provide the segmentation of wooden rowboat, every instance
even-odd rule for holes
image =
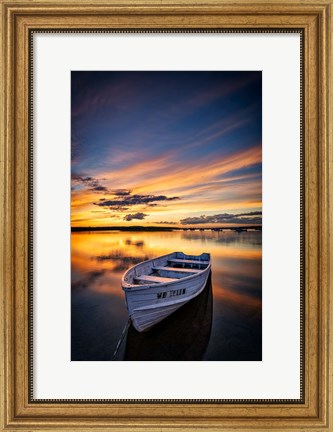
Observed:
[[[129,327],[126,340],[126,346],[124,356],[124,361],[202,361],[210,339],[212,323],[212,308],[213,304],[212,293],[211,277],[209,277],[205,287],[201,293],[168,317],[149,330],[149,331],[138,333],[135,329],[133,325]]]
[[[187,255],[182,252],[173,252],[173,253],[149,260],[138,264],[127,270],[122,279],[122,287],[125,293],[127,309],[133,325],[136,330],[140,332],[146,331],[178,309],[189,301],[197,296],[203,291],[211,271],[211,263],[210,254],[204,253],[198,256],[191,255]]]

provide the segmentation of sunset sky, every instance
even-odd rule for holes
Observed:
[[[72,122],[72,226],[130,226],[209,227],[261,224],[262,196],[262,91],[261,72],[81,72],[72,72],[71,78]]]

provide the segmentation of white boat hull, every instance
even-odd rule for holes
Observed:
[[[124,356],[124,360],[129,361],[167,361],[171,360],[178,361],[183,361],[187,360],[198,361],[202,360],[210,338],[212,322],[212,288],[209,276],[205,287],[201,293],[157,325],[151,328],[149,331],[138,333],[132,324],[129,328],[126,340],[126,346]]]
[[[179,256],[186,255],[179,253],[174,253],[152,260],[141,263],[131,269],[125,273],[122,283],[125,292],[128,311],[133,325],[137,331],[142,332],[147,330],[156,324],[161,321],[202,292],[206,285],[210,273],[211,267],[210,258],[208,264],[200,265],[193,264],[195,273],[190,273],[191,269],[184,269],[189,272],[178,279],[174,276],[182,273],[182,267],[172,270],[167,266],[168,271],[164,271],[161,265],[166,266],[169,259],[175,256]],[[151,283],[140,285],[134,285],[129,282],[131,275],[129,272],[136,273],[140,279],[140,273],[145,274],[152,268],[161,268],[162,273],[167,273],[170,278],[171,282],[155,283]]]

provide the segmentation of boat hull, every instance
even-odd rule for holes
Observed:
[[[136,287],[123,287],[125,293],[127,306],[132,323],[135,329],[140,332],[146,331],[173,313],[201,293],[205,287],[211,271],[210,261],[206,268],[198,273],[172,282]]]
[[[170,315],[202,292],[206,284],[209,274],[205,278],[201,278],[200,282],[195,281],[194,285],[183,284],[186,288],[185,294],[192,290],[192,295],[186,297],[175,303],[171,302],[167,302],[144,307],[134,309],[131,315],[131,320],[136,330],[140,332],[146,331]],[[171,287],[162,289],[165,292],[173,292],[174,288]],[[182,289],[177,286],[177,291]]]
[[[124,360],[131,361],[168,361],[172,360],[177,361],[199,361],[203,359],[210,338],[212,321],[212,292],[211,279],[209,278],[203,291],[179,310],[174,313],[148,331],[139,333],[136,330],[133,325],[130,326],[127,334]]]

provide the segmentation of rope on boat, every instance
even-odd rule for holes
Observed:
[[[114,361],[119,349],[124,338],[129,328],[131,322],[131,318],[129,318],[125,326],[118,342],[112,358],[112,361]]]

